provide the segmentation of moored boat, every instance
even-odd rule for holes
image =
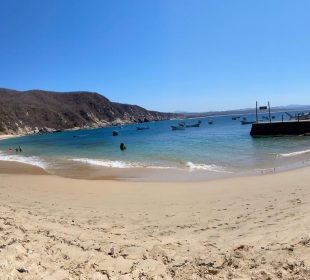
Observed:
[[[256,123],[256,121],[252,121],[242,120],[240,121],[242,125],[246,125]]]
[[[136,127],[137,130],[145,130],[149,129],[149,126],[145,126],[147,127]]]
[[[289,116],[289,120],[310,120],[310,112],[306,113],[303,112],[293,115],[287,112],[284,112]]]
[[[179,126],[181,125],[177,126],[171,126],[172,130],[185,130],[185,126]]]
[[[201,123],[201,120],[200,120],[195,124],[193,124],[185,125],[186,128],[197,127],[199,127]]]

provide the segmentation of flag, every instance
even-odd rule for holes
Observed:
[[[266,106],[261,106],[260,105],[259,110],[267,110],[269,108]]]

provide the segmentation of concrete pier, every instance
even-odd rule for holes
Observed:
[[[299,121],[292,121],[264,123],[253,123],[252,126],[250,134],[252,136],[276,136],[297,135],[310,135],[310,120],[306,120],[302,121],[301,120]]]

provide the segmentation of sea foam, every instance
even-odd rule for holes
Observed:
[[[278,157],[292,157],[304,154],[310,153],[310,149],[305,150],[299,151],[288,153],[286,153],[278,154]]]
[[[79,162],[85,164],[96,166],[108,167],[113,168],[139,168],[158,169],[172,169],[175,167],[163,166],[149,165],[137,162],[132,162],[126,161],[128,162],[123,161],[111,160],[96,159],[82,158],[74,158],[76,159],[71,159],[72,161]]]
[[[17,162],[31,165],[36,166],[41,168],[46,169],[48,165],[47,162],[46,162],[40,158],[35,156],[30,156],[30,157],[12,154],[8,154],[6,153],[0,152],[0,160],[3,161]]]
[[[94,166],[99,166],[113,168],[136,168],[159,169],[180,169],[177,167],[171,166],[149,165],[144,163],[134,162],[129,162],[113,160],[94,159],[86,158],[76,158],[74,159],[70,159],[73,161]],[[232,173],[228,171],[223,167],[212,164],[195,164],[191,162],[187,162],[186,167],[191,171],[197,170],[201,170],[217,172]]]
[[[137,163],[127,162],[121,161],[103,160],[84,158],[74,158],[76,159],[72,159],[72,161],[78,162],[90,165],[97,166],[107,167],[116,168],[125,168],[140,167],[144,167]]]
[[[186,163],[186,168],[187,166],[190,170],[191,171],[198,170],[202,170],[215,172],[232,173],[224,168],[224,167],[213,164],[192,163],[190,161]]]

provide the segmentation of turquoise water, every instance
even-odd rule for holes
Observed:
[[[202,122],[200,128],[187,128],[183,130],[171,131],[171,125],[178,125],[179,120],[155,122],[141,125],[150,127],[146,130],[136,130],[137,125],[129,125],[121,127],[114,127],[89,130],[72,131],[50,134],[28,136],[0,141],[0,159],[24,162],[40,166],[52,173],[57,174],[57,170],[69,169],[84,166],[98,168],[112,167],[118,169],[146,168],[153,169],[195,171],[218,174],[232,174],[252,172],[259,172],[274,168],[279,169],[307,162],[310,158],[310,137],[282,137],[252,138],[249,134],[251,125],[241,125],[239,120],[232,120],[232,116],[221,116],[209,118],[200,118]],[[22,148],[22,153],[8,151],[9,148],[16,148],[19,144]],[[127,151],[120,151],[119,146],[121,142],[125,143]],[[275,121],[281,119],[283,113],[277,113]],[[112,136],[112,130],[118,130],[119,136]],[[186,120],[186,123],[196,123],[198,119]],[[249,120],[253,120],[255,116],[244,116]],[[209,125],[208,119],[212,119],[214,123]]]

